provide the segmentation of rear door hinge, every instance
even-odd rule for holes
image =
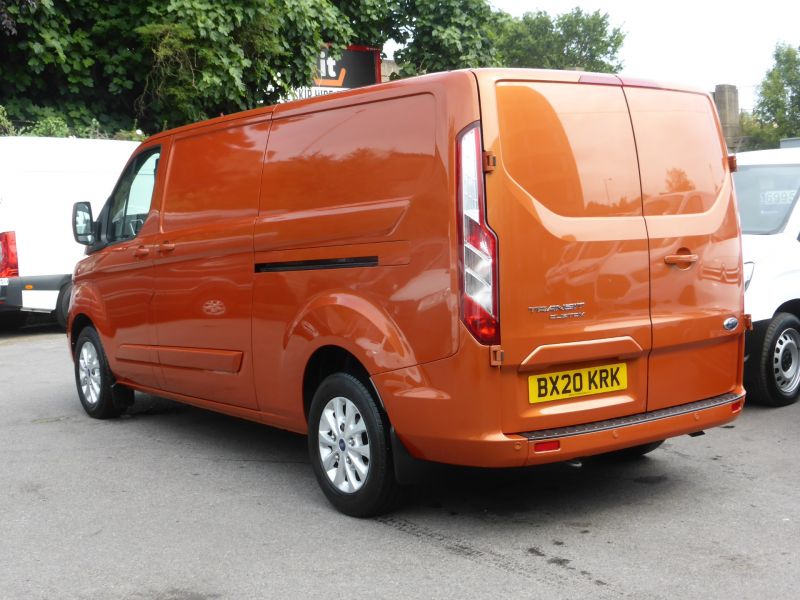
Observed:
[[[743,317],[745,331],[749,331],[753,330],[752,318],[752,314],[744,314]]]
[[[483,169],[485,173],[491,172],[496,169],[497,161],[497,157],[493,152],[489,151],[484,151],[482,155],[483,157]]]
[[[497,345],[490,346],[490,365],[498,367],[502,365],[504,354],[501,346]]]

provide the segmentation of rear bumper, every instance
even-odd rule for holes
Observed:
[[[655,411],[571,427],[538,431],[520,434],[528,440],[527,465],[548,463],[594,455],[696,432],[728,423],[738,417],[744,405],[745,395],[729,393],[717,397]],[[558,442],[558,449],[537,451],[537,446],[545,447],[544,442]]]
[[[518,391],[518,375],[515,370],[503,374],[502,369],[490,367],[489,349],[467,341],[457,355],[431,363],[373,375],[373,381],[399,441],[412,458],[441,463],[480,467],[515,467],[556,462],[600,454],[700,431],[730,422],[740,414],[744,401],[744,388],[739,385],[730,393],[652,411],[641,410],[622,416],[591,410],[569,413],[564,425],[536,417],[528,420],[529,426],[542,425],[534,431],[510,431],[508,425],[521,420],[503,419],[503,412],[518,408],[506,399]],[[527,403],[527,397],[517,403]]]
[[[725,394],[725,395],[671,408],[577,426],[512,434],[497,433],[478,439],[434,439],[398,435],[406,450],[416,459],[478,467],[518,467],[550,463],[591,456],[693,433],[726,424],[736,419],[743,409],[745,394]]]
[[[62,287],[71,280],[71,274],[58,274],[54,275],[10,277],[7,286],[0,288],[0,297],[3,301],[3,305],[7,308],[36,311],[53,311],[56,307],[59,293]]]

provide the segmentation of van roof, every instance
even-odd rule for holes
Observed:
[[[522,79],[549,82],[581,83],[601,85],[619,85],[629,87],[644,87],[703,94],[708,96],[708,92],[678,84],[666,83],[609,74],[580,71],[566,71],[542,69],[500,68],[482,68],[480,69],[466,69],[429,74],[386,82],[312,98],[291,101],[275,105],[271,105],[221,116],[207,120],[182,126],[154,134],[147,141],[154,140],[177,133],[209,125],[261,115],[270,115],[278,109],[281,113],[320,104],[337,103],[344,99],[369,93],[376,90],[417,85],[422,81],[440,81],[452,78],[460,78],[471,72],[477,79]]]
[[[524,69],[517,68],[487,68],[472,70],[478,78],[501,79],[521,79],[548,82],[582,83],[600,85],[619,85],[627,87],[642,87],[693,93],[708,95],[707,91],[677,83],[656,81],[612,74],[572,70]]]
[[[773,149],[743,152],[737,154],[737,163],[742,166],[747,165],[764,165],[787,164],[800,164],[800,148],[782,148],[780,149]]]
[[[0,136],[0,173],[7,172],[17,173],[22,172],[91,172],[107,170],[109,162],[118,165],[121,156],[124,161],[139,144],[139,142],[101,139],[67,138],[21,136]]]

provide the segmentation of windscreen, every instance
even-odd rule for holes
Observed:
[[[780,231],[784,226],[800,192],[800,165],[760,165],[756,166],[740,166],[734,177],[742,230],[746,234],[770,234]]]

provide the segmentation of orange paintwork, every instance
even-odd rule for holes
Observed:
[[[739,236],[729,172],[715,114],[707,94],[622,85],[617,77],[530,70],[478,70],[432,75],[246,112],[165,132],[147,140],[139,150],[161,147],[151,209],[136,238],[100,248],[78,264],[68,332],[90,320],[99,331],[114,375],[123,384],[215,410],[297,431],[307,431],[302,381],[315,352],[333,345],[351,354],[369,374],[398,437],[413,456],[450,463],[495,466],[534,464],[604,452],[721,424],[737,416],[730,403],[599,432],[561,436],[559,450],[539,454],[523,434],[630,416],[728,394],[741,400],[742,326],[727,332],[721,322],[732,315],[743,322]],[[500,367],[492,366],[490,348],[477,343],[460,321],[459,234],[457,220],[456,137],[466,126],[480,121],[484,149],[496,155],[497,167],[485,176],[487,222],[498,238],[499,276]],[[527,398],[530,374],[605,365],[625,360],[629,387],[623,391],[531,404]],[[326,269],[302,267],[346,258],[365,260],[365,266]],[[574,305],[572,318],[554,319],[550,306]]]

